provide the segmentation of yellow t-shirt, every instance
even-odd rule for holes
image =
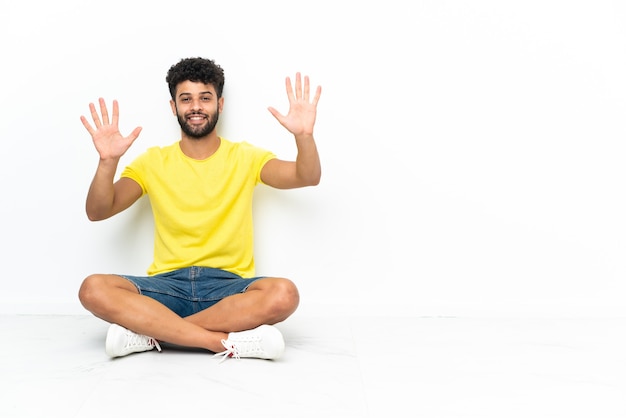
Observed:
[[[153,262],[147,271],[148,276],[190,266],[212,267],[230,271],[244,277],[254,277],[252,202],[254,187],[261,182],[260,173],[265,163],[276,156],[272,153],[244,142],[234,143],[221,138],[220,146],[214,154],[205,160],[195,160],[186,156],[181,150],[178,142],[168,146],[150,148],[125,168],[121,175],[137,182],[149,197],[154,217],[155,229]]]

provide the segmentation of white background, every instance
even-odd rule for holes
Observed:
[[[122,133],[141,125],[144,131],[123,159],[120,168],[149,146],[170,144],[179,138],[179,128],[170,111],[165,75],[169,67],[183,57],[201,56],[215,59],[226,71],[225,107],[219,127],[221,135],[233,141],[247,141],[272,150],[282,158],[295,157],[293,139],[266,110],[269,105],[287,111],[284,77],[302,71],[323,87],[315,132],[324,168],[320,186],[286,192],[258,187],[255,206],[257,273],[293,278],[302,292],[301,312],[313,314],[398,315],[457,315],[588,316],[625,314],[626,168],[623,162],[626,149],[626,5],[621,0],[431,1],[187,1],[182,3],[142,1],[1,1],[0,23],[2,98],[0,102],[0,156],[2,256],[0,313],[86,313],[75,296],[82,279],[92,272],[144,274],[152,256],[152,222],[147,198],[118,217],[95,224],[87,221],[83,202],[99,158],[79,118],[98,97],[120,100]]]

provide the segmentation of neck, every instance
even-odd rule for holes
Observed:
[[[220,146],[221,140],[214,130],[211,134],[201,138],[191,138],[183,134],[179,144],[182,151],[185,155],[193,159],[202,160],[207,158],[214,154]]]

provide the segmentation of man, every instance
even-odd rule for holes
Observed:
[[[84,307],[98,317],[111,323],[106,339],[106,353],[113,357],[160,348],[159,341],[187,347],[203,348],[224,357],[280,358],[284,350],[283,336],[274,325],[288,318],[298,307],[299,293],[293,282],[285,278],[255,276],[253,251],[252,204],[253,188],[260,183],[281,189],[318,185],[321,174],[320,161],[313,134],[321,86],[311,97],[308,77],[296,74],[294,88],[289,77],[285,80],[290,109],[285,116],[270,106],[269,111],[295,138],[297,153],[295,161],[280,160],[272,153],[244,142],[236,143],[220,137],[216,131],[216,124],[224,106],[223,90],[224,76],[223,69],[212,60],[201,58],[186,58],[171,67],[166,77],[171,96],[171,108],[181,127],[181,139],[169,146],[150,148],[123,169],[119,180],[113,181],[120,159],[140,134],[141,127],[137,127],[126,137],[118,129],[119,105],[113,100],[111,119],[104,99],[99,99],[99,114],[93,102],[89,105],[93,125],[82,115],[81,121],[91,136],[100,159],[86,199],[86,212],[91,221],[104,220],[125,210],[145,194],[149,195],[155,223],[154,259],[145,277],[99,274],[90,275],[82,283],[78,296]]]

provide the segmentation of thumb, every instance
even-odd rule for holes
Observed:
[[[134,142],[139,135],[142,130],[142,127],[138,126],[129,134],[128,139],[132,140],[131,141],[131,143]]]
[[[272,107],[268,107],[269,112],[280,122],[282,120],[283,116],[279,111]]]

